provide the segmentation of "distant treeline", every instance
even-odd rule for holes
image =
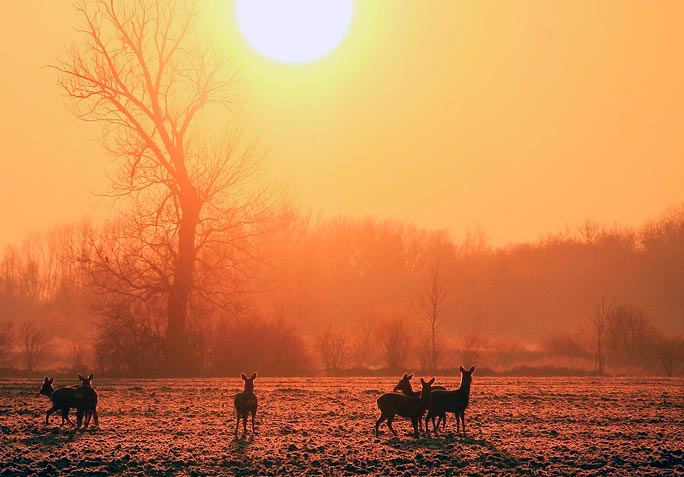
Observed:
[[[198,375],[228,375],[254,370],[270,375],[374,373],[413,369],[436,370],[476,364],[497,374],[517,369],[520,374],[642,373],[664,375],[684,375],[684,209],[679,207],[637,228],[607,227],[593,222],[529,243],[493,248],[482,231],[469,232],[464,240],[456,243],[445,231],[426,231],[407,223],[366,218],[319,219],[303,213],[284,212],[253,233],[238,233],[235,240],[210,249],[198,262],[196,289],[191,300],[188,366]],[[0,258],[0,367],[29,370],[56,369],[92,370],[111,375],[144,376],[163,375],[166,295],[149,284],[138,286],[147,274],[140,256],[129,260],[130,249],[107,248],[108,238],[118,232],[116,221],[97,228],[86,222],[55,227],[29,236],[22,244],[6,247]],[[217,259],[234,267],[217,282],[208,272]],[[92,266],[94,252],[104,264],[116,263],[117,276],[104,275]],[[121,248],[121,234],[114,243]],[[164,278],[163,269],[154,276]]]

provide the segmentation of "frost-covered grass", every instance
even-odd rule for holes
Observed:
[[[384,425],[380,437],[373,436],[373,425],[378,414],[375,398],[392,388],[399,378],[257,378],[255,391],[259,399],[256,434],[234,439],[235,415],[231,397],[242,388],[241,379],[114,380],[94,381],[99,394],[100,429],[78,432],[59,426],[61,419],[55,414],[47,428],[43,422],[48,399],[38,395],[40,381],[0,380],[0,475],[234,475],[545,475],[684,475],[684,379],[606,378],[478,378],[475,373],[470,406],[466,414],[467,436],[454,434],[455,420],[450,416],[446,433],[433,438],[413,439],[409,421],[397,419],[394,426],[401,434],[394,439]],[[441,377],[437,381],[451,388],[458,385],[457,377]],[[75,384],[56,380],[56,385]]]

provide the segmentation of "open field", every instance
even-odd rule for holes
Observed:
[[[396,475],[684,475],[684,379],[609,378],[479,378],[475,374],[470,407],[466,413],[467,437],[454,434],[455,420],[450,415],[446,434],[433,438],[413,439],[408,421],[397,418],[395,425],[400,438],[393,438],[385,426],[377,439],[372,431],[377,412],[375,400],[382,392],[390,390],[399,378],[258,378],[255,383],[260,405],[256,435],[233,439],[234,415],[232,396],[242,389],[240,379],[122,380],[94,380],[100,397],[100,428],[83,432],[58,427],[61,419],[53,414],[49,428],[43,422],[49,399],[38,395],[40,380],[0,380],[0,475],[150,475]],[[457,378],[437,378],[442,385],[457,387]],[[55,385],[77,384],[57,379]],[[414,388],[420,387],[416,376]]]

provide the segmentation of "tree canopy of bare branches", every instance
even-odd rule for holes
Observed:
[[[130,198],[130,205],[92,245],[92,250],[82,258],[94,282],[105,290],[142,299],[167,299],[167,358],[170,372],[182,372],[187,317],[192,295],[199,292],[204,299],[225,307],[227,302],[225,290],[241,279],[239,263],[251,255],[246,244],[254,232],[251,226],[269,213],[266,192],[253,186],[258,167],[254,143],[244,139],[234,106],[235,78],[223,53],[200,38],[196,25],[201,2],[190,0],[119,1],[115,0],[85,0],[75,6],[81,18],[80,37],[52,67],[58,71],[58,82],[65,92],[77,118],[101,125],[104,147],[111,157],[112,196]],[[198,274],[211,276],[200,287]],[[212,133],[218,121],[221,133]],[[209,285],[221,282],[222,288]]]

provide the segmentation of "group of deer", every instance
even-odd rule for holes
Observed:
[[[432,420],[433,430],[436,434],[441,424],[444,429],[446,421],[446,412],[454,412],[456,419],[458,432],[461,426],[465,434],[465,411],[469,403],[470,389],[472,381],[472,376],[475,369],[474,366],[467,370],[460,366],[461,378],[461,383],[458,389],[450,391],[441,386],[433,386],[435,379],[434,377],[428,381],[421,378],[422,390],[414,393],[410,381],[414,375],[405,373],[392,392],[381,395],[376,401],[381,414],[375,424],[375,434],[378,434],[379,426],[385,421],[391,432],[396,436],[396,432],[391,425],[396,415],[410,419],[413,427],[415,437],[419,437],[419,426],[422,430],[422,420],[425,415],[425,433],[429,436],[429,429],[428,422]]]
[[[94,425],[99,426],[97,410],[97,394],[92,385],[93,374],[91,374],[86,378],[79,374],[78,376],[81,382],[80,386],[65,386],[55,390],[53,386],[54,378],[45,377],[40,393],[50,398],[52,406],[46,413],[45,422],[48,426],[50,415],[57,411],[61,411],[63,425],[66,422],[79,429],[83,423],[85,429],[94,418]],[[243,372],[241,376],[245,384],[245,388],[243,392],[237,394],[234,399],[234,403],[237,415],[237,420],[234,432],[237,436],[240,419],[242,418],[245,434],[247,430],[247,418],[251,413],[252,431],[254,433],[254,423],[257,407],[257,399],[254,393],[254,384],[257,374],[253,373],[249,379]],[[72,408],[77,410],[77,424],[73,423],[68,415]]]
[[[55,390],[53,386],[54,378],[45,378],[39,394],[49,397],[52,403],[52,407],[46,412],[45,424],[48,425],[50,415],[56,411],[61,411],[62,419],[62,424],[66,422],[79,429],[82,424],[86,429],[93,418],[95,427],[99,425],[97,410],[97,394],[95,390],[92,386],[93,375],[91,374],[86,378],[79,374],[78,375],[81,384],[77,386],[67,386],[59,388]],[[77,412],[77,423],[73,424],[68,414],[73,407]]]
[[[425,434],[429,433],[428,422],[432,421],[435,434],[440,425],[445,426],[447,412],[453,412],[457,419],[457,432],[461,424],[465,433],[465,421],[464,414],[469,402],[470,388],[474,366],[467,370],[460,366],[461,382],[459,389],[449,391],[442,386],[433,386],[435,378],[426,381],[421,377],[421,392],[414,392],[410,382],[414,374],[405,373],[392,392],[381,395],[376,401],[381,413],[375,424],[375,432],[377,436],[380,423],[385,422],[394,435],[398,435],[391,424],[396,415],[409,418],[413,426],[415,436],[419,438],[419,425],[422,429],[422,419],[425,414]],[[53,405],[46,413],[45,423],[48,425],[50,415],[56,411],[61,411],[62,423],[66,422],[78,428],[83,424],[86,429],[93,417],[95,426],[99,425],[97,410],[97,393],[92,387],[93,374],[86,378],[79,374],[80,386],[64,386],[55,390],[53,386],[54,378],[45,378],[40,393],[49,397]],[[239,423],[242,418],[244,433],[247,433],[247,419],[251,414],[252,432],[254,432],[254,422],[257,409],[257,398],[254,392],[254,381],[258,375],[255,371],[249,378],[242,372],[241,377],[244,382],[244,391],[235,395],[234,402],[237,418],[234,435],[238,435]],[[69,419],[69,413],[72,408],[77,409],[77,423],[75,424]]]

